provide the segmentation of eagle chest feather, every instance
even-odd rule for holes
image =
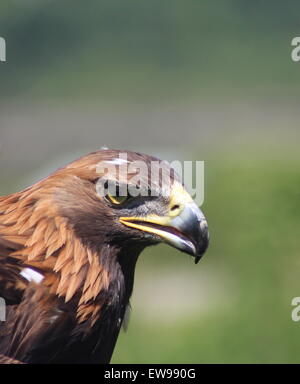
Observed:
[[[45,199],[40,204],[32,190],[30,195],[15,196],[8,201],[2,202],[1,257],[5,257],[6,269],[0,276],[3,293],[7,293],[12,284],[12,301],[18,301],[22,297],[19,305],[11,305],[8,309],[7,321],[0,329],[0,353],[27,362],[106,362],[110,360],[132,290],[135,263],[139,252],[132,252],[132,254],[122,254],[117,246],[112,246],[98,239],[97,246],[93,249],[78,238],[74,230],[58,213],[51,202]],[[37,272],[43,277],[39,285],[25,278],[23,273],[24,269]]]

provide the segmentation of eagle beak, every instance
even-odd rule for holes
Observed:
[[[208,227],[207,222],[203,214],[196,204],[192,200],[183,204],[173,204],[173,209],[171,208],[168,216],[162,216],[152,215],[145,217],[121,217],[120,222],[126,226],[157,235],[165,242],[178,249],[195,257],[195,263],[197,264],[207,249],[209,241]]]

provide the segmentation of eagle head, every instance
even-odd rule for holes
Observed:
[[[209,238],[207,222],[205,217],[183,185],[179,177],[167,162],[148,155],[128,151],[110,150],[102,150],[91,154],[72,163],[61,171],[64,179],[63,188],[57,191],[56,198],[61,215],[68,218],[79,238],[89,247],[97,248],[99,244],[108,244],[112,246],[130,249],[142,249],[147,246],[164,242],[178,249],[195,257],[196,264],[205,252],[208,246]]]

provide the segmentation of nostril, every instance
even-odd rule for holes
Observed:
[[[181,207],[177,204],[176,204],[172,206],[171,211],[174,211],[179,209]]]

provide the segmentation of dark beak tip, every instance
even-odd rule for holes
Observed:
[[[201,259],[204,255],[207,250],[207,249],[209,245],[209,235],[208,230],[203,238],[202,236],[201,246],[199,247],[195,256],[195,264],[198,264]]]
[[[195,264],[198,264],[200,260],[201,260],[204,255],[206,251],[207,247],[206,246],[205,250],[201,250],[203,251],[197,253],[194,257],[195,257],[195,261],[194,259]]]
[[[196,265],[198,264],[202,256],[196,256],[194,261]]]

